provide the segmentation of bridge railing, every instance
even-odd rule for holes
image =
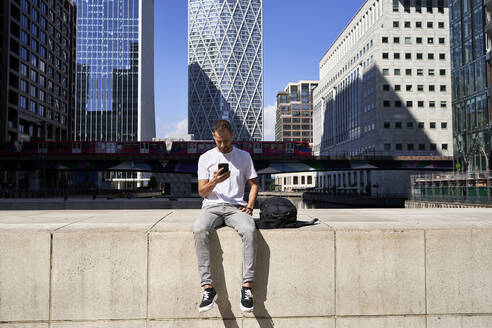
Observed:
[[[411,192],[412,200],[439,202],[455,202],[488,204],[492,203],[492,171],[482,171],[480,172],[447,172],[427,174],[411,175]]]

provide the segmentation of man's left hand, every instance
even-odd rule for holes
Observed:
[[[252,216],[253,212],[253,209],[252,208],[244,207],[240,207],[240,210],[243,212],[247,213],[247,214]]]

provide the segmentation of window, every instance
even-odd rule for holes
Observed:
[[[425,125],[425,123],[423,122],[418,122],[418,128],[420,129],[424,129]]]
[[[27,98],[23,96],[19,96],[19,107],[25,109],[27,108]]]
[[[394,53],[394,59],[400,59],[400,53]]]
[[[435,74],[435,70],[433,69],[428,69],[428,75],[430,76],[434,76]]]
[[[442,144],[442,150],[447,150],[448,149],[448,145],[446,144]]]
[[[19,85],[20,92],[21,91],[26,93],[27,91],[27,83],[26,81],[21,79]]]
[[[421,13],[422,11],[422,0],[415,0],[415,9],[417,13]]]
[[[439,71],[441,76],[445,76],[446,74],[446,70],[444,69],[440,69]]]
[[[387,53],[382,53],[382,58],[384,59],[388,59],[389,57],[389,53],[385,52]]]
[[[394,90],[396,91],[400,91],[401,89],[401,85],[398,84],[394,86]]]
[[[433,28],[433,22],[427,22],[427,28]]]
[[[35,67],[37,67],[37,62],[38,64],[37,57],[37,56],[31,53],[31,65]]]
[[[411,37],[405,37],[405,44],[411,44]]]
[[[418,76],[422,76],[423,74],[423,69],[417,69],[417,74]]]
[[[435,129],[436,127],[436,123],[434,122],[430,122],[430,127],[431,129]]]
[[[438,22],[438,28],[444,28],[444,22]]]
[[[382,43],[388,43],[388,37],[382,37]]]
[[[21,24],[23,28],[28,29],[29,27],[29,20],[23,13],[21,16]]]
[[[409,107],[413,107],[413,101],[406,101],[406,106]]]
[[[390,85],[388,84],[383,84],[383,91],[389,91],[390,89]]]
[[[430,92],[434,92],[435,90],[435,85],[429,85],[429,90]]]
[[[396,150],[402,150],[402,144],[396,144],[396,148],[395,146]]]
[[[441,60],[445,60],[446,56],[445,57],[445,53],[440,53],[439,56],[440,61]]]
[[[397,76],[401,75],[401,70],[399,69],[394,69],[394,75]]]
[[[416,28],[422,28],[422,22],[418,21],[416,23]]]
[[[413,129],[413,122],[407,122],[406,126],[408,130],[409,129]]]
[[[405,69],[405,73],[407,76],[411,76],[412,74],[412,69]]]
[[[417,37],[416,40],[417,45],[418,44],[422,44],[422,37]]]
[[[402,123],[400,122],[396,122],[395,125],[396,130],[397,129],[401,129],[402,127]]]
[[[36,107],[37,107],[35,102],[34,101],[30,101],[29,110],[34,113],[36,113]]]
[[[419,144],[419,150],[425,150],[425,144]]]
[[[390,151],[391,149],[391,144],[387,143],[385,143],[384,146],[384,150],[386,151]]]
[[[393,21],[393,28],[399,28],[399,22],[397,21]]]
[[[417,91],[423,91],[424,90],[424,86],[422,85],[417,85]]]
[[[23,44],[28,45],[28,36],[26,32],[25,31],[21,31],[20,38],[20,40]]]
[[[433,11],[433,3],[432,5],[433,0],[426,0],[426,8],[428,13],[432,13]]]
[[[395,102],[395,107],[401,107],[402,103],[402,102],[398,100],[396,101]]]
[[[441,129],[447,129],[447,122],[441,122]]]
[[[436,148],[436,144],[431,143],[430,146],[430,150],[434,150],[435,152]]]
[[[435,106],[435,101],[429,101],[429,107],[434,108]]]
[[[390,122],[384,122],[384,127],[385,129],[389,129],[390,127]]]
[[[423,58],[423,54],[421,53],[417,53],[416,56],[417,60],[422,60]]]
[[[428,37],[430,38],[427,38],[427,43],[429,44],[433,44],[434,42],[433,38],[432,37]]]
[[[383,69],[383,76],[388,76],[389,74],[389,69]]]
[[[35,36],[37,37],[38,35],[38,27],[34,24],[32,24],[31,27],[31,33]]]
[[[418,102],[418,107],[421,108],[425,107],[424,106],[424,101],[418,101],[417,104]]]
[[[410,150],[414,150],[414,144],[407,144],[407,150],[412,151]]]
[[[446,85],[440,85],[440,90],[441,92],[445,92],[446,90]]]
[[[428,58],[429,60],[433,60],[434,58],[434,54],[432,53],[428,53]]]
[[[31,69],[30,72],[30,77],[31,81],[36,82],[37,80],[37,72]]]
[[[446,108],[447,106],[447,102],[445,101],[441,101],[440,106],[442,108]]]
[[[44,102],[45,100],[45,92],[41,90],[39,90],[39,100]]]
[[[393,0],[393,12],[398,12],[399,10],[399,0]]]
[[[27,66],[25,64],[21,63],[20,64],[20,71],[21,75],[22,75],[27,77],[28,73],[27,72]]]
[[[394,36],[393,41],[395,44],[399,44],[400,42],[400,38],[399,37],[395,37]]]
[[[384,100],[383,103],[383,107],[390,107],[390,101],[386,100]]]
[[[20,47],[20,56],[23,60],[27,61],[28,59],[28,53],[27,49],[23,48],[25,47]]]
[[[411,28],[411,22],[409,21],[405,21],[404,23],[404,27],[407,28]]]
[[[405,59],[410,60],[411,58],[411,53],[405,53]]]
[[[438,41],[439,39],[439,44],[445,44],[445,38],[439,38]]]
[[[31,85],[30,88],[30,96],[33,97],[37,97],[37,88],[33,85]]]
[[[412,92],[412,85],[406,85],[406,91],[410,92],[411,90]]]

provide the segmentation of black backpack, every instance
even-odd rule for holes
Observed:
[[[297,209],[293,203],[286,198],[278,197],[270,197],[263,201],[260,206],[260,219],[255,221],[258,229],[294,228],[301,227],[307,225],[312,225],[318,220],[316,219],[306,222],[302,221],[297,221]]]

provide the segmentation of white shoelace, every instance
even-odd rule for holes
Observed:
[[[253,296],[251,291],[250,289],[246,289],[244,293],[245,293],[245,298],[249,300],[250,298],[251,300]]]
[[[203,300],[208,300],[210,295],[210,292],[206,291],[204,291],[203,294]]]

